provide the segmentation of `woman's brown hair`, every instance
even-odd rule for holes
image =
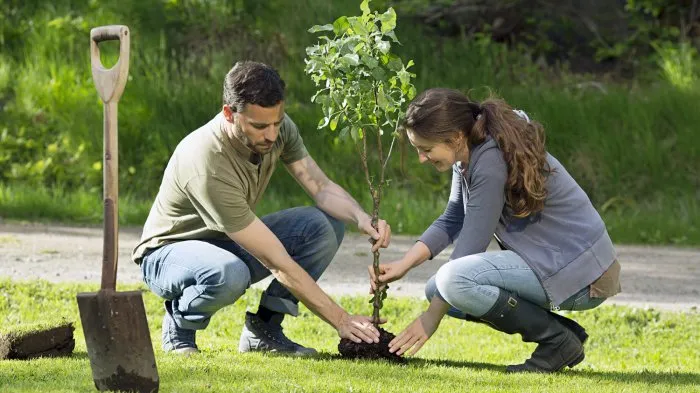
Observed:
[[[404,126],[423,139],[435,142],[453,142],[461,131],[465,136],[469,150],[482,143],[490,136],[494,139],[503,154],[507,167],[507,179],[505,189],[506,202],[516,216],[524,217],[542,210],[547,195],[546,179],[551,170],[546,160],[545,137],[543,125],[520,116],[502,99],[490,98],[480,103],[471,100],[465,95],[457,90],[441,88],[432,88],[421,93],[409,105]]]

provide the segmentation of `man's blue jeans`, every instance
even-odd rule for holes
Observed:
[[[165,245],[150,252],[143,257],[141,265],[144,281],[155,294],[172,302],[174,320],[179,327],[187,329],[205,329],[215,312],[239,299],[250,285],[263,279],[271,274],[260,262],[232,240],[186,240]],[[316,281],[329,265],[339,247],[344,235],[343,223],[314,207],[299,207],[285,210],[268,215],[261,219],[281,242],[290,256]],[[262,295],[260,305],[274,311],[297,316],[298,312],[298,300],[284,287],[274,279]]]
[[[471,255],[453,260],[442,266],[426,285],[426,296],[430,301],[436,294],[452,306],[447,314],[457,318],[464,319],[466,314],[476,317],[482,316],[492,308],[498,298],[499,288],[513,292],[520,297],[544,308],[550,309],[549,303],[543,288],[535,274],[521,257],[511,251],[505,250]],[[581,289],[558,307],[563,310],[575,310],[579,311],[595,308],[603,302],[605,298],[591,298],[589,286]]]

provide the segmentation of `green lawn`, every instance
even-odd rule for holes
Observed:
[[[404,365],[375,362],[348,361],[337,359],[337,338],[333,330],[303,308],[299,318],[285,321],[286,330],[291,337],[323,352],[317,359],[302,359],[237,353],[237,341],[246,307],[255,309],[258,292],[250,292],[242,300],[218,313],[207,330],[199,334],[198,342],[204,352],[188,359],[166,355],[156,346],[156,354],[161,381],[161,392],[439,392],[476,391],[497,392],[550,391],[573,392],[700,392],[700,358],[697,345],[700,340],[700,312],[677,313],[609,306],[575,316],[591,333],[585,361],[576,368],[554,375],[506,375],[503,371],[505,364],[522,360],[535,348],[532,344],[524,344],[515,336],[509,336],[490,330],[485,326],[448,319],[416,357]],[[79,322],[76,331],[76,350],[72,358],[25,361],[0,361],[0,392],[94,392],[94,388]],[[80,320],[75,297],[76,292],[97,290],[95,285],[50,284],[42,281],[19,282],[0,281],[0,331],[20,322],[28,323],[64,317]],[[389,298],[384,312],[390,320],[387,329],[396,333],[427,305],[423,300]],[[158,298],[146,291],[144,295],[154,344],[159,343],[161,308]],[[364,297],[343,297],[338,302],[353,312],[368,312],[369,308]]]

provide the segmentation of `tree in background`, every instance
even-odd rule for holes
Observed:
[[[356,146],[373,203],[372,224],[376,230],[382,194],[387,183],[385,172],[398,134],[398,129],[404,115],[404,105],[416,95],[416,90],[411,81],[416,75],[407,70],[415,63],[411,60],[404,65],[403,61],[391,51],[392,44],[400,44],[394,32],[396,25],[396,13],[392,7],[382,14],[369,9],[369,0],[364,0],[360,5],[362,16],[341,16],[331,24],[312,26],[309,33],[324,33],[317,44],[306,48],[305,70],[319,89],[311,100],[322,107],[323,116],[318,125],[319,129],[327,128],[331,132],[338,132],[341,140],[350,141]],[[388,351],[388,343],[394,336],[380,328],[382,338],[378,346],[367,344],[356,344],[348,340],[341,340],[339,348],[342,355],[352,357],[394,357]],[[373,308],[373,322],[378,326],[380,313],[388,286],[376,291],[371,301]],[[391,133],[392,139],[387,153],[385,155],[382,137],[387,132]],[[373,256],[373,266],[378,277],[379,251],[374,251]]]

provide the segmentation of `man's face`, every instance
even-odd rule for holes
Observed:
[[[242,112],[234,112],[226,104],[224,107],[224,115],[229,122],[233,123],[236,137],[240,139],[250,150],[261,155],[269,153],[279,135],[279,130],[284,117],[284,101],[272,107],[264,107],[252,104],[246,104]]]

